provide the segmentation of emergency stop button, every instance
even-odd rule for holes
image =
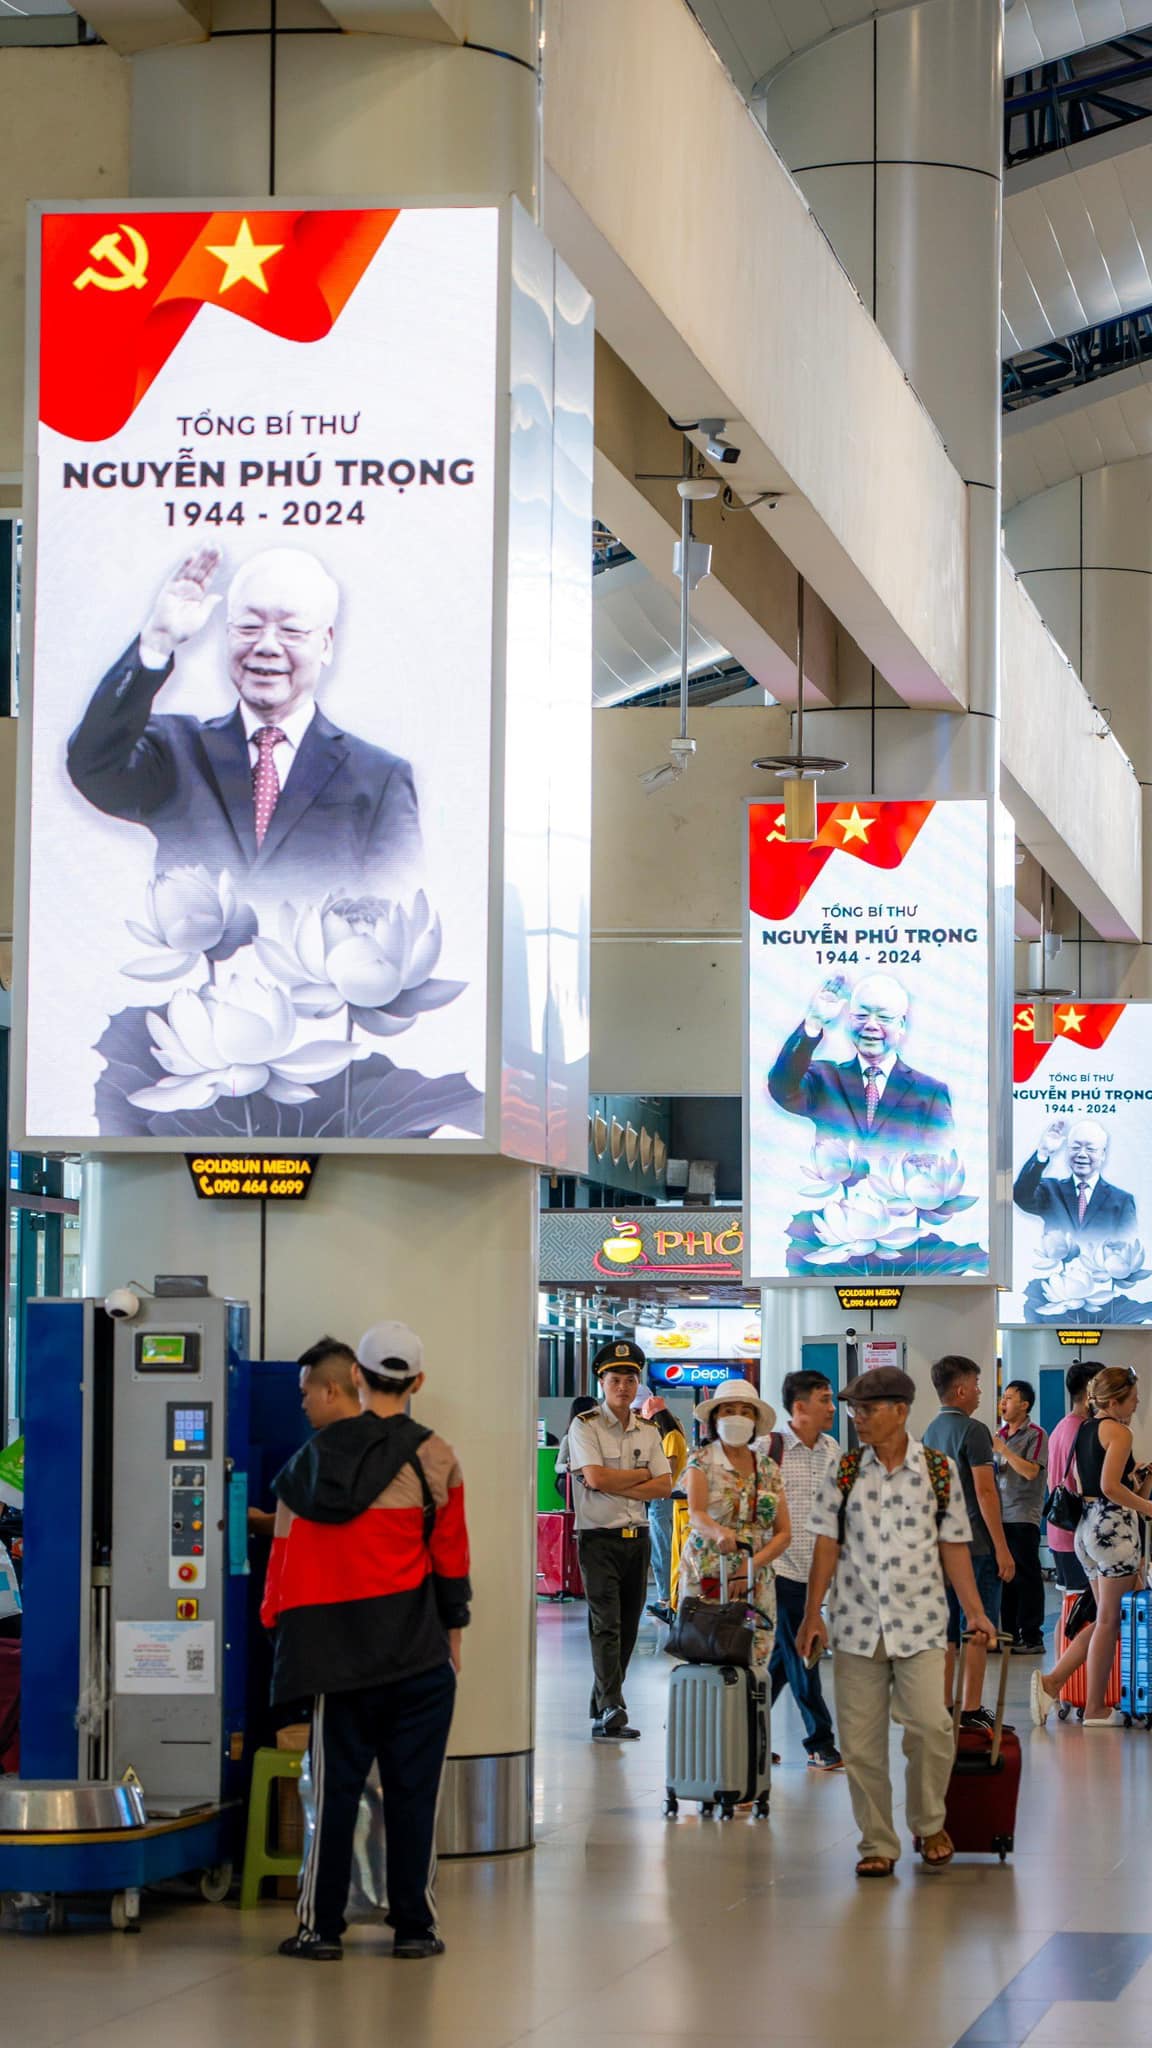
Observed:
[[[178,1576],[181,1582],[187,1583],[195,1580],[197,1576],[197,1569],[194,1565],[188,1564],[182,1564],[178,1569]]]

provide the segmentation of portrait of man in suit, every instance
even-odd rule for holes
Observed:
[[[853,986],[842,974],[828,978],[815,993],[801,1025],[784,1043],[767,1077],[770,1096],[784,1111],[812,1118],[818,1136],[838,1135],[855,1141],[868,1151],[942,1151],[951,1147],[953,1119],[950,1091],[944,1083],[916,1070],[900,1056],[909,1028],[910,1003],[907,990],[895,976],[870,972]],[[855,1051],[847,1061],[814,1058],[825,1032],[841,1023]]]
[[[1103,1178],[1109,1145],[1109,1134],[1101,1122],[1090,1119],[1068,1120],[1056,1116],[1046,1126],[1037,1145],[1016,1178],[1013,1191],[1015,1204],[1026,1213],[1041,1218],[1047,1228],[1068,1229],[1080,1243],[1134,1237],[1138,1226],[1134,1196]],[[1058,1161],[1065,1170],[1048,1171]]]
[[[153,708],[175,668],[179,649],[207,627],[225,595],[210,588],[220,564],[220,550],[208,545],[181,561],[159,592],[137,636],[101,680],[67,746],[67,767],[74,788],[102,813],[146,827],[155,838],[157,873],[197,865],[231,874],[241,895],[255,902],[319,901],[329,892],[406,897],[419,886],[421,843],[416,791],[408,762],[340,728],[318,707],[317,688],[336,651],[340,589],[316,556],[304,550],[275,547],[253,555],[237,570],[225,594],[226,675],[238,701],[226,715],[207,719]]]

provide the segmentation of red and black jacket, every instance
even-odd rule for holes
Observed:
[[[385,1418],[369,1413],[331,1424],[294,1455],[275,1480],[276,1524],[262,1610],[264,1626],[276,1629],[272,1697],[277,1702],[325,1693],[358,1690],[422,1673],[448,1660],[448,1630],[468,1625],[471,1593],[462,1478],[451,1446],[403,1414]]]

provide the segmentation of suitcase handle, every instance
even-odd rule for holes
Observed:
[[[728,1584],[728,1553],[718,1553],[721,1602],[727,1604],[729,1599]],[[746,1539],[739,1539],[736,1544],[734,1556],[742,1552],[750,1559],[753,1554],[753,1545]],[[747,1592],[749,1604],[751,1603],[752,1585],[749,1581]]]
[[[992,1745],[988,1765],[993,1770],[998,1766],[1002,1744],[1009,1666],[1009,1658],[1005,1646],[1012,1644],[1012,1636],[997,1630],[997,1639],[1001,1647],[1001,1667],[997,1695]],[[953,1732],[954,1746],[958,1754],[963,1692],[963,1679],[967,1648],[973,1637],[971,1632],[963,1632],[954,1677]]]

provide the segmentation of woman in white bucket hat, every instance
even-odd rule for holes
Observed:
[[[741,1543],[752,1543],[752,1556],[729,1571],[729,1593],[734,1596],[745,1590],[761,1618],[754,1632],[753,1665],[759,1676],[767,1675],[775,1628],[774,1560],[790,1545],[791,1526],[779,1468],[771,1456],[768,1439],[776,1421],[774,1412],[746,1379],[734,1378],[722,1383],[694,1412],[706,1439],[690,1456],[684,1477],[691,1525],[681,1558],[680,1598],[690,1593],[719,1598],[719,1558],[732,1555]]]

